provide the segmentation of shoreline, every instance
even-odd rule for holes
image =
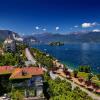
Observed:
[[[63,64],[67,65],[67,67],[71,72],[76,69],[79,68],[77,67],[82,65],[77,65],[77,66],[71,63],[63,61],[60,60],[60,63]],[[42,50],[42,49],[37,47],[33,45],[33,46],[30,47],[35,48],[39,50],[40,50],[40,51],[45,53],[48,54],[54,58],[58,60],[59,59],[55,57],[51,54],[46,51],[48,50]],[[96,73],[96,69],[95,71],[94,69],[90,72],[96,75],[97,74],[99,74],[98,70]]]

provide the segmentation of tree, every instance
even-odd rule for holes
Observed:
[[[82,72],[90,73],[91,71],[91,67],[89,66],[79,66],[79,71]]]
[[[78,70],[74,70],[73,73],[75,78],[77,78]]]
[[[18,90],[14,90],[11,95],[11,98],[14,100],[23,100],[24,99],[24,95],[19,91]]]
[[[89,73],[87,79],[88,81],[92,81],[91,80],[93,76],[91,73]]]
[[[97,74],[97,77],[100,81],[100,74]]]

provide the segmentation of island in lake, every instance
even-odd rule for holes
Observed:
[[[51,46],[61,46],[65,44],[63,42],[55,41],[57,42],[52,42],[48,44]]]

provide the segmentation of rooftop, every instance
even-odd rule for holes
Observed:
[[[1,66],[0,69],[0,75],[9,74],[11,74],[14,69],[14,67],[12,66]]]
[[[16,68],[12,66],[3,66],[1,67],[0,68],[0,74],[2,75],[7,74],[11,74],[10,79],[14,79],[27,78],[31,78],[32,76],[36,76],[44,74],[43,73],[43,72],[42,68],[34,67],[28,67],[20,68]]]

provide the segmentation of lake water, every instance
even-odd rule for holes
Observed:
[[[82,44],[67,44],[63,46],[57,46],[41,45],[32,45],[34,46],[31,46],[39,49],[44,52],[48,53],[56,58],[62,62],[62,63],[67,64],[70,68],[74,69],[81,65],[89,65],[91,66],[92,72],[96,73],[100,73],[100,44],[90,44],[84,43]]]

